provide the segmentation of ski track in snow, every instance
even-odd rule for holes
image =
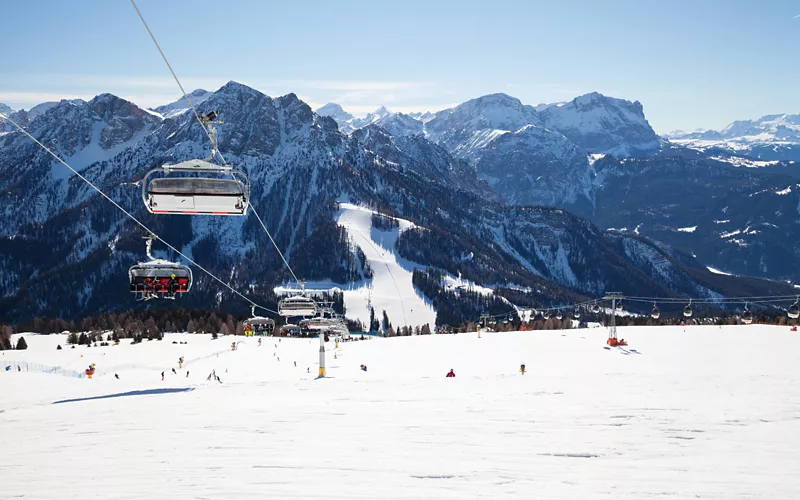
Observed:
[[[26,361],[79,370],[94,361],[99,373],[91,380],[44,374],[0,370],[0,445],[4,451],[2,497],[48,499],[198,498],[211,499],[312,498],[341,499],[494,498],[547,499],[636,498],[706,499],[799,498],[798,451],[800,444],[800,366],[796,361],[800,337],[785,327],[753,327],[631,327],[618,330],[630,343],[629,353],[604,348],[604,328],[563,331],[442,335],[380,339],[327,346],[328,379],[315,380],[318,340],[264,338],[260,348],[256,339],[239,337],[239,350],[230,352],[231,337],[171,334],[164,340],[107,347],[55,350],[55,344],[66,345],[64,335],[25,335],[30,349],[0,354],[2,362]],[[174,376],[178,356],[184,356],[189,363]],[[213,368],[223,383],[205,380]],[[450,367],[456,371],[456,379],[443,378]],[[527,375],[518,374],[519,363],[527,364]],[[120,381],[105,367],[116,368]]]
[[[427,299],[415,289],[412,281],[413,269],[426,267],[401,258],[397,253],[395,246],[401,232],[413,227],[413,223],[399,218],[399,228],[388,231],[373,229],[371,222],[373,211],[366,208],[347,203],[340,203],[340,209],[336,216],[337,223],[345,228],[354,244],[362,249],[373,272],[373,278],[350,285],[343,291],[347,318],[361,320],[365,326],[369,323],[369,306],[370,300],[377,319],[381,320],[383,309],[387,312],[390,321],[395,328],[405,325],[412,326],[420,326],[427,323],[433,328],[435,321],[435,311]]]

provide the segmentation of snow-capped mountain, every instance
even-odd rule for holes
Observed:
[[[188,110],[189,106],[184,97],[180,97],[179,99],[168,104],[151,109],[160,114],[166,118],[171,118]],[[197,89],[188,94],[188,95],[193,105],[197,106],[206,99],[211,96],[211,93],[203,89]]]
[[[423,123],[426,123],[435,117],[435,115],[429,111],[423,112],[416,112],[408,113],[408,116]]]
[[[134,104],[109,94],[102,94],[88,102],[80,101],[62,101],[37,114],[27,125],[36,135],[38,139],[69,162],[80,173],[88,167],[113,158],[141,141],[161,123],[161,118],[139,108]],[[66,208],[85,201],[88,196],[80,181],[76,184],[70,172],[20,133],[10,133],[0,139],[0,168],[4,223],[0,229],[0,235],[14,235],[21,224],[44,222]]]
[[[369,113],[363,118],[354,118],[352,122],[353,128],[356,129],[364,127],[368,125],[376,123],[385,118],[394,114],[384,106],[382,106],[373,112]]]
[[[42,115],[54,107],[64,102],[70,103],[76,105],[81,105],[87,102],[82,99],[70,99],[68,100],[64,100],[57,102],[47,102],[39,104],[33,107],[27,111],[27,118],[29,122],[34,121],[37,117]]]
[[[443,146],[458,157],[475,161],[484,147],[496,137],[504,133],[517,130],[528,125],[541,125],[541,120],[538,114],[531,106],[523,105],[520,100],[505,94],[491,94],[468,101],[454,108],[439,111],[424,125],[429,138]]]
[[[433,266],[483,285],[508,284],[535,289],[543,301],[570,294],[596,294],[611,288],[630,293],[706,294],[735,292],[741,280],[712,274],[689,256],[633,235],[604,231],[586,220],[555,208],[512,207],[501,200],[478,177],[481,171],[420,135],[395,136],[374,124],[347,136],[332,118],[318,115],[293,94],[275,98],[231,81],[197,105],[200,112],[217,111],[224,122],[218,129],[220,148],[228,161],[247,171],[252,184],[251,202],[302,279],[370,285],[357,251],[359,243],[336,223],[337,203],[344,201],[401,217],[415,225],[397,238],[396,248],[407,266]],[[38,315],[69,317],[132,306],[127,285],[127,267],[143,258],[142,231],[78,179],[69,175],[18,132],[0,136],[0,280],[0,317],[17,320]],[[247,217],[153,216],[144,209],[138,182],[146,171],[163,163],[205,157],[209,141],[190,112],[167,118],[105,93],[84,104],[61,102],[30,123],[31,132],[51,146],[125,208],[182,251],[260,301],[275,305],[271,289],[289,277],[253,215]],[[484,167],[493,173],[507,161],[525,172],[529,181],[555,167],[564,173],[564,186],[545,175],[548,190],[563,193],[568,182],[578,194],[587,180],[569,169],[591,169],[577,163],[583,152],[561,136],[534,123],[503,134],[487,151]],[[179,302],[184,307],[211,307],[245,313],[243,304],[198,270],[192,293]],[[484,108],[485,123],[492,127],[513,122]],[[551,150],[576,163],[548,163]],[[156,256],[175,259],[165,248],[155,245]],[[764,291],[778,285],[758,281],[752,286]],[[522,157],[543,159],[541,163],[526,164]]]
[[[14,112],[14,110],[9,106],[3,103],[0,103],[0,112],[1,112],[8,115]]]
[[[340,125],[340,129],[345,130],[341,127],[355,119],[353,115],[345,111],[340,105],[333,103],[329,103],[317,109],[316,112],[318,115],[331,117]]]
[[[342,132],[349,134],[358,129],[365,127],[369,125],[378,123],[387,118],[394,116],[395,114],[383,106],[363,117],[355,117],[351,114],[345,111],[340,105],[333,103],[329,103],[317,109],[316,113],[322,116],[327,116],[334,119]]]
[[[639,156],[653,154],[661,148],[659,138],[647,121],[641,103],[607,97],[594,92],[576,98],[568,103],[546,107],[541,112],[542,121],[548,127],[558,130],[576,144],[590,153],[609,154],[619,157]]]
[[[700,151],[718,151],[759,160],[771,161],[776,160],[789,160],[800,161],[800,114],[777,114],[764,116],[755,120],[742,120],[734,121],[722,130],[699,130],[690,132],[674,131],[666,136],[671,142]]]
[[[396,137],[403,136],[424,135],[424,123],[421,121],[409,115],[401,113],[390,113],[374,121],[374,124],[383,128]]]

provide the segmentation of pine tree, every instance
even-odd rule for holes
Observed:
[[[26,350],[28,346],[24,338],[25,337],[20,337],[16,345],[16,349],[19,350]]]

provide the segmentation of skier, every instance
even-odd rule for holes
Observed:
[[[524,376],[526,372],[526,368],[525,364],[521,364],[520,367],[520,374]]]
[[[115,379],[119,380],[120,378],[118,374],[116,372],[114,376],[115,378]]]
[[[258,346],[261,346],[262,344],[262,340],[260,337],[258,340]]]
[[[454,378],[456,376],[453,369],[451,367],[451,370],[447,373],[446,378]]]
[[[177,284],[176,274],[172,273],[168,284],[170,296],[174,298],[176,294],[178,282]]]
[[[189,371],[187,370],[186,374],[186,378],[190,377],[189,376]]]
[[[163,382],[164,380],[165,374],[163,370],[161,374],[162,380]]]
[[[367,366],[365,364],[361,364],[360,367],[361,370],[365,372],[367,371]]]
[[[294,361],[294,367],[298,366],[296,365],[296,361]]]
[[[176,370],[173,368],[172,369],[173,374],[177,374]]]

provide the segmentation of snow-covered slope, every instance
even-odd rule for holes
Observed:
[[[565,104],[549,106],[541,111],[541,116],[545,125],[558,130],[579,146],[591,153],[604,153],[622,157],[652,154],[660,148],[660,140],[646,120],[641,103],[607,97],[595,92],[576,98]]]
[[[156,498],[261,499],[267,494],[279,498],[379,498],[403,500],[415,498],[531,498],[531,492],[542,498],[729,499],[794,498],[800,489],[795,452],[800,445],[796,402],[800,397],[800,365],[795,361],[799,338],[786,327],[752,326],[736,327],[632,327],[619,329],[633,353],[604,349],[606,329],[419,336],[325,345],[329,378],[317,380],[318,340],[265,338],[260,347],[255,338],[167,335],[164,341],[130,345],[55,350],[65,336],[26,336],[30,349],[3,353],[11,371],[0,370],[0,425],[4,450],[10,450],[2,490],[5,498]],[[95,362],[99,373],[91,380],[15,370],[15,360],[79,370]],[[223,383],[206,380],[214,369]],[[180,355],[188,362],[181,370],[176,364]],[[452,367],[457,377],[443,377]],[[528,374],[517,371],[524,362]]]
[[[436,323],[435,311],[429,302],[414,286],[412,282],[413,269],[424,266],[409,261],[398,255],[396,248],[397,240],[401,233],[415,226],[412,222],[397,218],[398,227],[388,230],[372,227],[371,219],[374,212],[368,209],[347,203],[341,203],[336,218],[337,223],[345,228],[352,244],[362,250],[373,273],[373,278],[351,285],[344,293],[347,317],[352,320],[361,320],[362,324],[369,325],[370,307],[374,310],[376,318],[381,318],[384,310],[395,327],[429,325],[432,329]]]
[[[180,97],[179,99],[168,104],[157,107],[152,110],[164,116],[164,118],[172,118],[183,113],[189,109],[189,106],[184,97]],[[213,94],[203,89],[197,89],[188,94],[191,101],[195,107],[210,97]]]

